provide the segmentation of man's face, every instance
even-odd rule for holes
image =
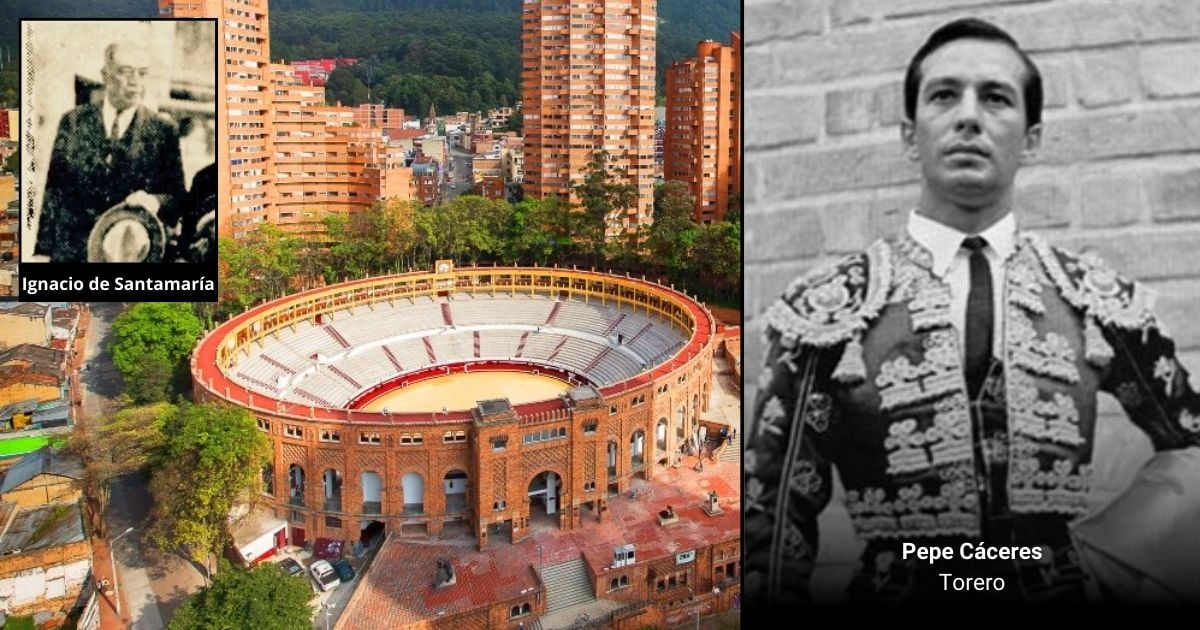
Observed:
[[[103,70],[107,98],[117,110],[123,110],[140,102],[145,92],[145,84],[148,71],[146,56],[138,49],[125,45],[117,45]]]
[[[1011,189],[1016,173],[1023,161],[1032,157],[1040,144],[1041,125],[1027,128],[1023,90],[1026,69],[1016,52],[1002,43],[972,39],[953,40],[924,59],[914,120],[903,123],[902,133],[908,157],[921,163],[925,188],[938,198],[967,209],[987,207]]]

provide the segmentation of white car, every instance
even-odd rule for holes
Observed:
[[[340,579],[330,563],[325,560],[318,560],[311,565],[310,572],[321,591],[328,591],[332,590],[340,583]]]

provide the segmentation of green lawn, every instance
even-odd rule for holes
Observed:
[[[21,437],[9,439],[0,439],[0,458],[21,455],[38,450],[49,443],[53,442],[56,446],[63,442],[65,438],[48,436],[34,436],[32,437]]]
[[[35,627],[32,616],[24,616],[22,617],[9,617],[3,628],[5,630],[35,630]]]

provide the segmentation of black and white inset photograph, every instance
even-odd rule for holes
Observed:
[[[21,262],[82,263],[128,262],[139,263],[179,262],[212,264],[216,255],[216,149],[215,21],[43,21],[22,21],[22,221]]]

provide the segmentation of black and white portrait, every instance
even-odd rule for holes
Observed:
[[[1200,491],[1200,351],[1196,311],[1200,123],[1200,4],[1180,2],[865,2],[784,1],[747,7],[746,235],[747,399],[743,548],[744,612],[766,618],[798,605],[840,605],[857,610],[898,607],[1200,605]]]
[[[216,226],[215,127],[215,24],[211,21],[23,21],[22,26],[23,67],[22,100],[22,261],[62,263],[105,262],[174,262],[211,263],[215,255]]]

